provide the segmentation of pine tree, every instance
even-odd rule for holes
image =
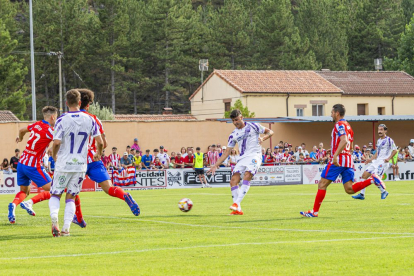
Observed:
[[[17,45],[17,40],[11,38],[10,33],[3,22],[3,21],[0,17],[0,109],[5,110],[11,110],[19,119],[24,119],[24,114],[26,110],[26,100],[25,96],[26,88],[23,83],[24,78],[28,70],[24,66],[22,61],[12,54]]]

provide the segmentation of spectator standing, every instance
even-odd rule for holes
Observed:
[[[278,151],[275,155],[275,162],[277,163],[281,163],[283,159],[284,155],[283,152],[283,148],[278,146]]]
[[[217,144],[217,145],[216,149],[219,154],[219,156],[221,156],[222,150],[221,144]]]
[[[123,158],[120,159],[120,164],[122,168],[126,169],[131,166],[132,166],[132,162],[130,158],[129,159],[128,154],[126,151],[123,155]]]
[[[311,160],[311,164],[318,164],[317,151],[318,150],[317,146],[313,146],[312,151],[309,155],[309,157]]]
[[[353,153],[354,164],[355,163],[360,163],[362,160],[362,152],[360,151],[360,147],[357,145],[355,145],[355,149]]]
[[[370,148],[368,147],[365,152],[364,157],[364,158],[366,161],[371,160],[372,160],[373,155],[372,154]]]
[[[371,153],[373,155],[375,155],[376,151],[373,147],[373,143],[371,142],[369,142],[368,146],[368,150],[369,148]]]
[[[135,153],[136,155],[135,149],[131,149],[130,147],[128,152],[127,150],[128,154],[128,157],[131,161],[131,163],[134,163]]]
[[[400,180],[399,175],[399,166],[398,168],[399,154],[400,149],[401,148],[397,147],[398,152],[396,153],[390,161],[392,169],[393,169],[394,181],[398,181]]]
[[[204,155],[201,151],[200,147],[197,147],[195,152],[193,162],[194,160],[193,167],[202,185],[202,188],[206,187],[210,187],[206,180],[204,170]]]
[[[169,169],[171,169],[175,168],[175,161],[176,157],[170,157]]]
[[[146,169],[147,170],[151,168],[151,164],[153,159],[153,157],[154,156],[150,155],[150,150],[148,149],[147,148],[146,153],[144,156],[143,155],[141,161],[142,169]]]
[[[309,154],[309,153],[306,149],[306,144],[304,143],[301,144],[303,154],[304,154],[305,159],[307,154],[308,156]]]
[[[413,159],[408,147],[405,147],[404,152],[405,157],[404,155],[404,157],[406,161],[411,161]]]
[[[141,170],[142,166],[142,157],[139,152],[136,152],[134,157],[133,158],[133,165],[137,170]],[[131,149],[131,152],[136,150]]]
[[[264,164],[266,155],[265,148],[262,147],[262,164]]]
[[[19,161],[20,158],[19,153],[20,155],[20,151],[19,149],[15,149],[15,154],[12,158],[11,156],[10,162],[10,166],[11,164],[12,170],[13,172],[17,172],[17,165]]]
[[[222,167],[227,167],[229,166],[228,161],[229,163],[229,156],[227,159],[223,161],[223,163],[219,166]],[[225,146],[224,145],[219,153],[219,157],[221,157],[223,153],[223,151],[224,153],[227,147]]]
[[[219,157],[219,154],[217,150],[216,149],[216,145],[212,145],[211,147],[211,151],[208,152],[209,165],[212,166],[216,163]]]
[[[414,156],[414,139],[411,139],[409,143],[408,149],[409,149],[411,156]]]
[[[293,150],[292,149],[292,144],[289,144],[288,147],[288,151],[290,156],[293,156],[294,154]]]
[[[285,149],[289,148],[289,143],[287,142],[285,142],[283,147],[284,149],[285,152]]]
[[[185,158],[188,154],[187,153],[187,149],[184,147],[182,147],[180,151],[182,157]]]
[[[171,152],[170,155],[170,160],[172,163],[171,159],[174,157],[175,158],[176,157],[176,153],[175,152]]]
[[[327,151],[322,147],[324,146],[322,142],[321,144],[320,142],[319,147],[317,151],[317,156],[316,154],[318,162],[322,164],[323,163],[327,160]]]
[[[275,162],[275,160],[272,153],[270,148],[269,147],[266,151],[265,161],[264,166],[273,166]]]
[[[231,151],[229,158],[230,158],[229,160],[229,164],[231,168],[231,170],[232,172],[234,168],[237,163],[237,157],[238,159],[237,151],[233,148]]]
[[[187,157],[186,155],[184,158],[185,168],[193,168],[194,160],[194,156],[195,156],[192,151],[193,150],[188,151]]]
[[[3,172],[5,174],[12,174],[13,172],[10,164],[9,163],[8,159],[6,158],[4,158],[0,168]]]
[[[138,138],[134,138],[134,142],[132,146],[131,145],[131,149],[135,149],[136,152],[140,152],[140,146],[138,144]]]
[[[175,159],[175,168],[179,169],[184,168],[184,157],[183,159],[180,152],[178,153],[177,154],[177,155]]]
[[[403,148],[400,148],[399,146],[398,158],[398,162],[406,162],[405,160],[405,156]]]
[[[105,150],[102,150],[102,152],[101,161],[102,161],[105,168],[108,169],[110,165],[110,161],[108,156],[105,156]]]
[[[120,156],[121,155],[117,154],[117,148],[115,147],[112,148],[112,153],[109,157],[109,159],[111,163],[111,167],[115,169],[119,169],[120,167]]]
[[[155,156],[153,163],[152,161],[151,168],[154,169],[163,169],[164,167],[161,162],[158,156],[156,158]]]
[[[169,168],[169,164],[170,160],[168,155],[164,150],[164,146],[160,146],[160,152],[157,156],[159,159],[164,168]],[[178,158],[178,153],[177,156]],[[177,157],[176,160],[177,162]]]
[[[301,146],[300,147],[299,145],[298,150],[294,155],[294,161],[299,162],[300,158],[300,154],[302,154],[302,158],[304,158],[304,155],[303,150]]]

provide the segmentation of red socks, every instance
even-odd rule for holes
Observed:
[[[47,200],[49,200],[51,196],[49,191],[46,191],[42,192],[38,194],[31,199],[33,202],[33,204],[35,204],[42,201]]]
[[[79,195],[76,195],[75,200],[75,204],[76,210],[75,212],[78,222],[82,222],[83,218],[82,212],[81,209],[81,204]]]
[[[370,178],[367,179],[359,182],[354,183],[352,186],[352,188],[355,193],[363,189],[372,184],[371,181],[373,180]]]
[[[122,200],[124,200],[124,195],[125,193],[122,188],[113,186],[112,185],[109,189],[108,194],[113,197],[116,197]]]
[[[315,200],[313,209],[314,213],[318,213],[318,212],[326,194],[326,190],[322,190],[318,189],[318,191]]]
[[[21,191],[17,193],[12,203],[14,203],[16,206],[20,204],[26,197],[26,193],[22,191]]]

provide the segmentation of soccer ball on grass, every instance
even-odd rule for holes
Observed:
[[[191,210],[193,206],[193,201],[192,203],[191,199],[187,198],[184,198],[180,200],[178,204],[178,208],[183,212],[187,212]]]

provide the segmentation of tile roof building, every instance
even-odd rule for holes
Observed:
[[[115,115],[115,120],[120,121],[127,121],[148,122],[153,122],[160,121],[158,122],[173,121],[197,121],[197,120],[193,115],[189,114],[175,114],[157,115],[137,114],[138,115],[131,114],[127,114],[125,115]]]
[[[190,97],[192,113],[197,119],[223,118],[225,110],[229,110],[236,100],[240,99],[244,106],[248,107],[250,112],[255,112],[256,117],[314,116],[329,116],[331,107],[338,102],[345,105],[348,115],[402,115],[411,114],[411,108],[414,104],[414,78],[404,72],[387,71],[377,72],[363,72],[331,71],[327,70],[317,71],[253,70],[214,70],[198,89]]]
[[[10,111],[6,110],[0,110],[0,122],[17,122],[21,121]]]

